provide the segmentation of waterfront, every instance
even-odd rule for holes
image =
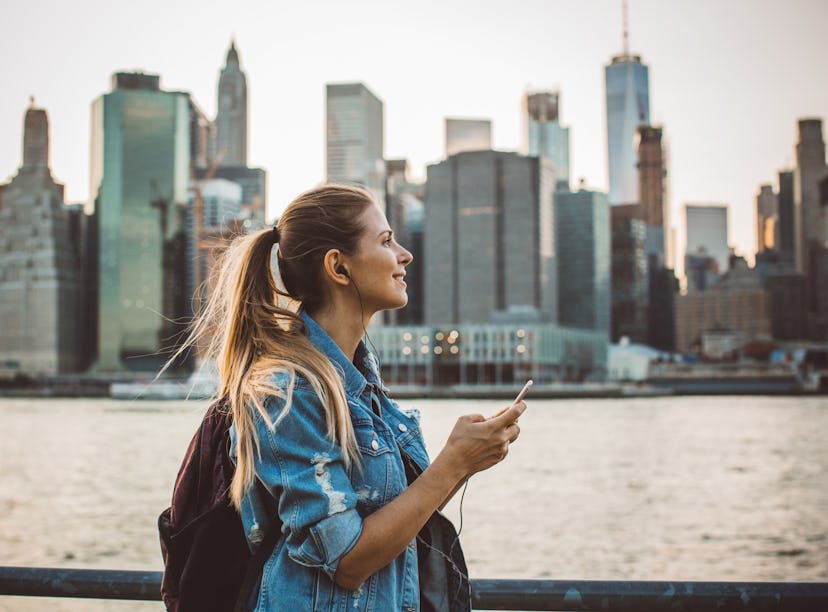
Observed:
[[[828,447],[823,440],[828,427],[828,397],[676,397],[599,400],[534,400],[521,421],[522,437],[504,464],[472,479],[464,502],[462,538],[472,577],[670,580],[764,580],[799,581],[828,580]],[[0,543],[3,565],[161,569],[155,518],[167,503],[177,466],[205,404],[201,402],[135,402],[108,400],[58,400],[2,399],[0,405],[5,434],[0,461]],[[420,407],[429,450],[436,452],[459,413],[495,411],[500,402],[406,400],[403,405]],[[161,610],[160,604],[0,598],[0,610]],[[458,524],[457,499],[447,509]]]

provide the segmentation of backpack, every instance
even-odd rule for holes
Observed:
[[[246,609],[247,602],[259,580],[263,565],[273,550],[280,530],[277,526],[267,534],[254,555],[250,551],[239,514],[230,502],[229,490],[235,467],[230,458],[230,416],[225,402],[218,400],[211,404],[189,445],[175,483],[171,506],[160,514],[158,524],[164,569],[160,593],[169,612],[239,612]]]

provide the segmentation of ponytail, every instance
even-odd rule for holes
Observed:
[[[254,410],[274,429],[290,409],[295,378],[298,374],[306,379],[319,397],[325,413],[327,436],[341,447],[346,467],[360,461],[342,381],[330,361],[312,345],[305,333],[304,323],[298,314],[299,302],[277,288],[270,262],[277,231],[267,229],[235,239],[224,255],[208,300],[201,314],[195,319],[189,337],[178,352],[209,338],[210,342],[203,354],[215,360],[219,377],[218,397],[225,398],[236,427],[237,437],[237,461],[230,492],[231,501],[237,509],[245,492],[252,486],[255,477],[254,453],[259,453],[259,442],[254,423]],[[274,422],[264,406],[267,395],[284,399],[284,407]],[[277,370],[290,373],[290,382],[286,390],[274,386],[270,379]]]
[[[342,380],[330,360],[313,346],[306,334],[304,323],[298,313],[300,306],[311,310],[325,302],[321,279],[323,256],[333,247],[347,253],[355,253],[363,230],[361,223],[362,213],[375,202],[370,193],[358,187],[328,184],[303,193],[286,208],[277,226],[236,238],[228,248],[214,277],[207,303],[192,324],[190,334],[164,368],[190,347],[197,346],[201,355],[216,362],[219,378],[218,396],[226,399],[237,431],[237,464],[230,491],[231,501],[238,508],[245,493],[255,481],[254,453],[261,451],[253,420],[258,413],[272,429],[290,411],[296,375],[306,379],[319,398],[324,411],[328,438],[341,447],[345,465],[360,464],[359,455]],[[284,400],[284,408],[273,422],[264,405],[268,395]],[[284,289],[277,287],[271,264],[274,244],[278,246],[279,275]],[[271,376],[280,371],[289,373],[290,381],[286,389],[275,386]]]

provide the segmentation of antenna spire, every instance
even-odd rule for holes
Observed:
[[[629,49],[628,14],[628,5],[627,0],[623,0],[622,6],[623,18],[623,55],[627,58],[629,55]]]

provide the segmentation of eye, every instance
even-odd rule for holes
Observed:
[[[391,235],[387,235],[383,240],[382,244],[385,246],[390,246],[393,241],[393,237]]]

